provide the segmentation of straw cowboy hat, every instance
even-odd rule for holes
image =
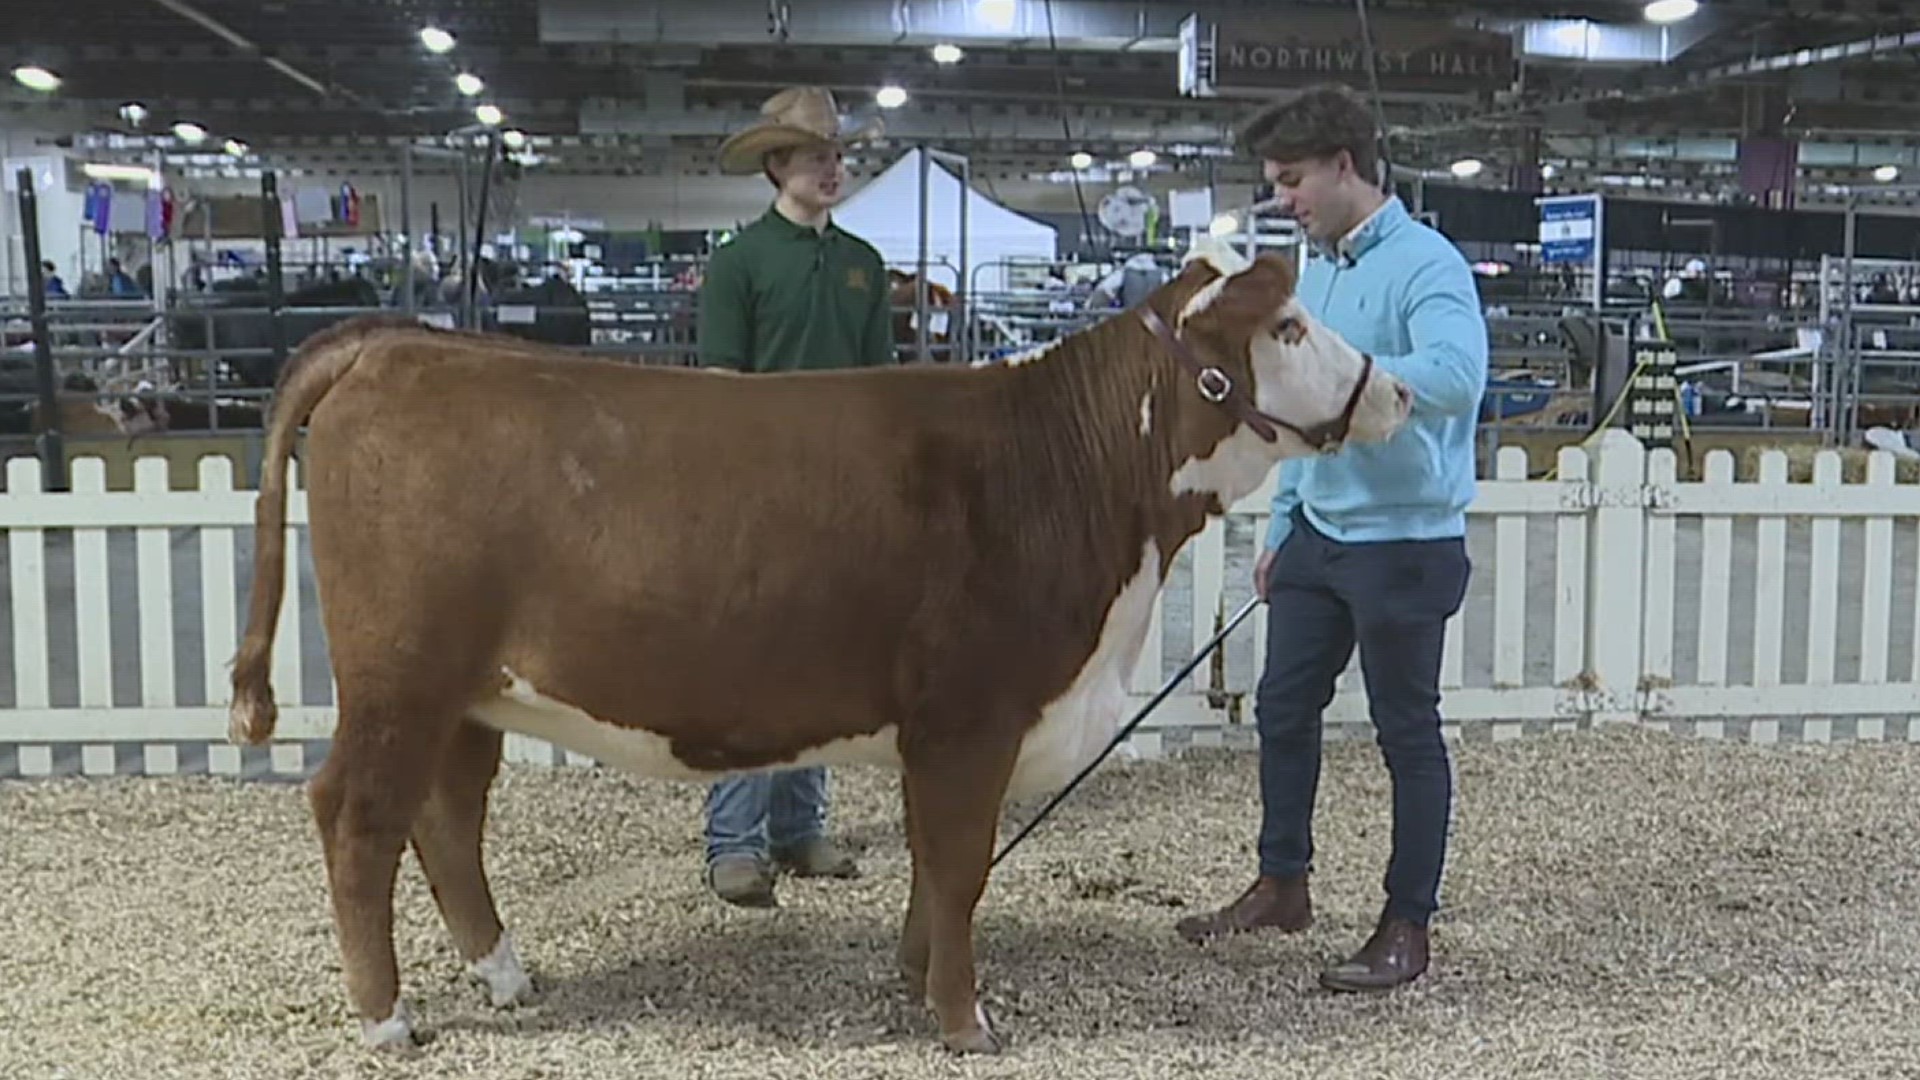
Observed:
[[[791,87],[776,94],[761,105],[761,121],[727,138],[719,149],[719,165],[723,173],[746,174],[760,171],[765,154],[781,149],[823,143],[837,143],[844,147],[878,138],[884,128],[878,117],[856,126],[841,118],[832,92],[821,87]]]

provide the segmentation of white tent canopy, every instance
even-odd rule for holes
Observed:
[[[913,272],[920,254],[920,149],[910,150],[848,198],[832,215],[836,224],[875,246],[890,267]],[[968,287],[986,292],[1006,289],[1005,259],[1053,260],[1058,252],[1055,228],[1010,210],[972,188],[966,186]],[[934,158],[928,174],[928,280],[955,289],[960,258],[960,179]]]

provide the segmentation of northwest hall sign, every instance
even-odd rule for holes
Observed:
[[[1363,89],[1369,85],[1364,43],[1355,16],[1318,13],[1306,15],[1288,13],[1255,19],[1237,18],[1216,23],[1212,82],[1218,91],[1292,88],[1318,82],[1344,82]],[[1504,89],[1515,80],[1514,42],[1507,34],[1456,27],[1443,20],[1374,15],[1369,19],[1375,39],[1375,63],[1383,91],[1458,92]]]

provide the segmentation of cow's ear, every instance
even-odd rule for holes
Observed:
[[[1291,260],[1274,253],[1263,253],[1246,269],[1228,279],[1204,313],[1209,322],[1216,321],[1221,329],[1248,331],[1269,324],[1293,300],[1297,283],[1297,273]]]

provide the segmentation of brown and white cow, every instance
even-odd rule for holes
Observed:
[[[330,755],[310,786],[349,996],[370,1044],[409,1044],[414,1033],[396,978],[391,892],[404,846],[412,842],[458,951],[500,1007],[520,1001],[532,987],[496,911],[481,859],[483,822],[505,731],[534,736],[642,775],[707,782],[727,771],[862,762],[901,770],[913,875],[897,960],[953,1050],[993,1051],[999,1044],[977,1002],[971,918],[985,885],[1002,800],[1057,789],[1103,747],[1126,715],[1126,685],[1169,563],[1206,520],[1256,488],[1280,457],[1391,435],[1410,408],[1405,387],[1297,314],[1291,264],[1266,257],[1228,277],[1213,257],[1195,260],[1143,305],[1012,363],[975,368],[944,365],[770,375],[625,365],[515,341],[363,317],[313,336],[280,378],[257,508],[258,541],[248,629],[234,664],[231,738],[256,745],[271,738],[277,714],[268,678],[283,575],[287,460],[303,420],[311,541],[341,710]]]

